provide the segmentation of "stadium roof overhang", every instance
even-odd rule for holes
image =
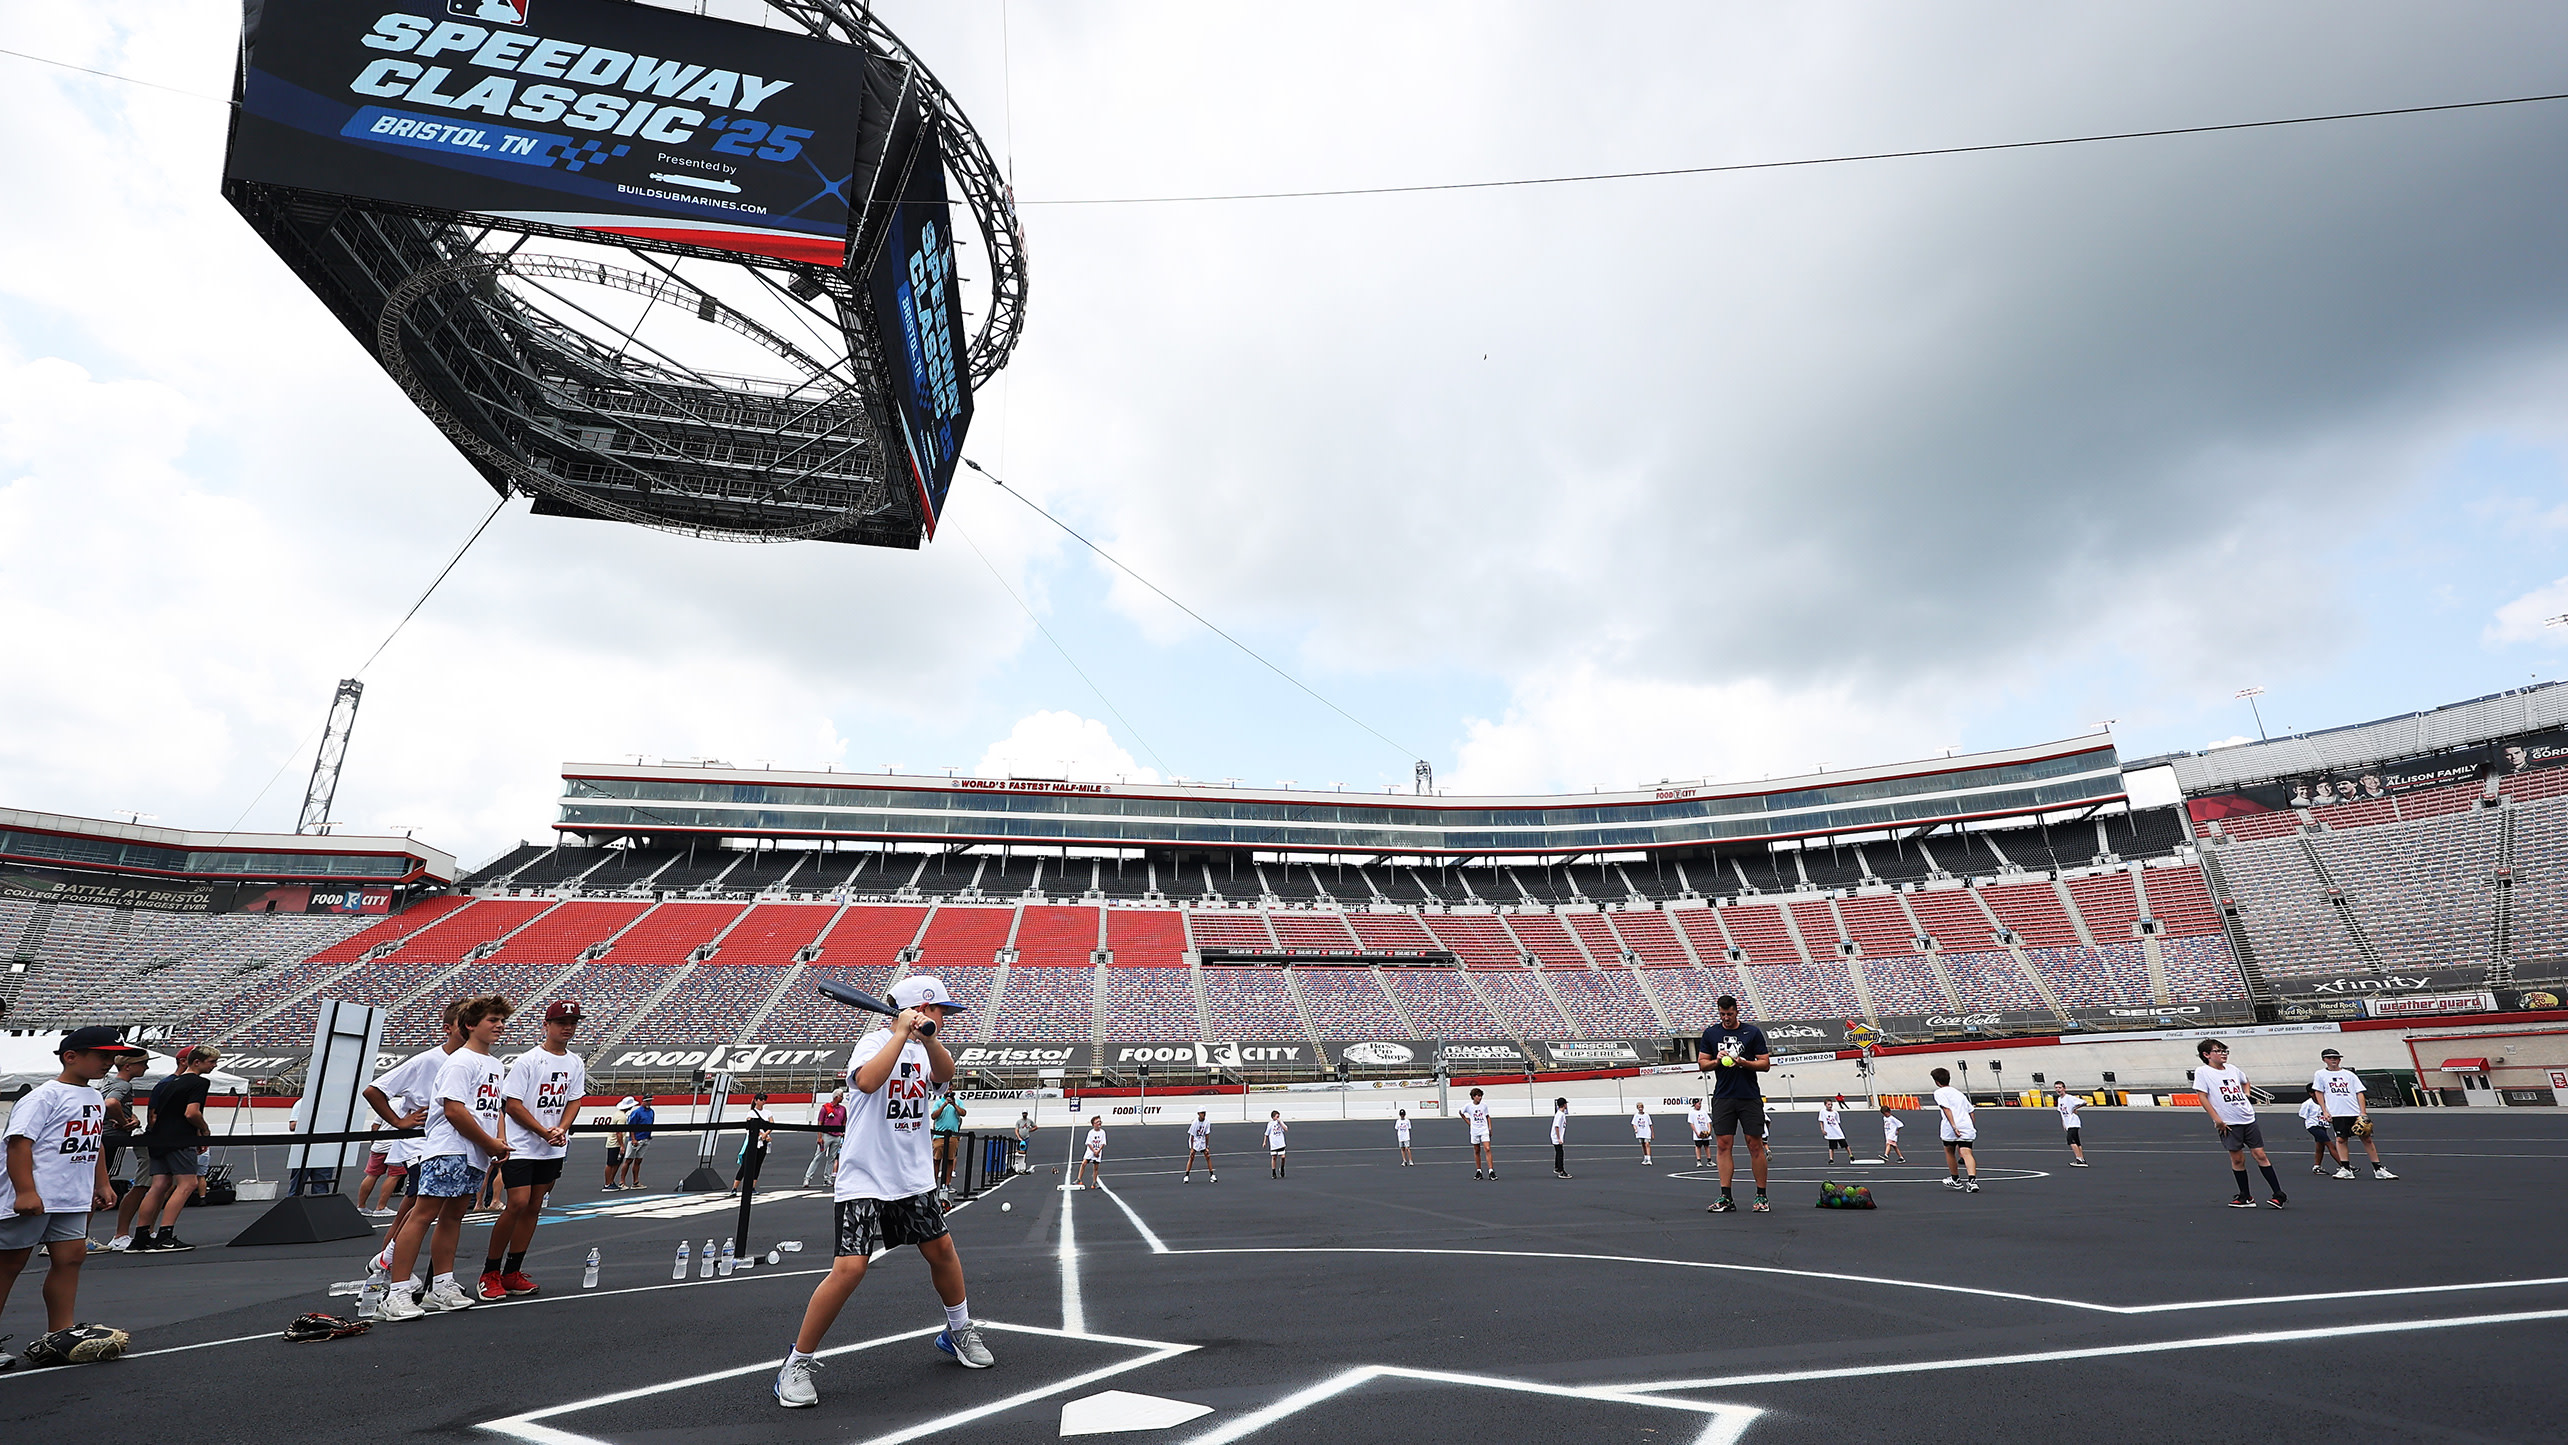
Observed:
[[[0,869],[13,865],[158,879],[242,883],[378,885],[446,884],[456,877],[455,856],[408,838],[195,831],[12,809],[0,809]]]
[[[1230,849],[1364,856],[1570,856],[1768,843],[1779,840],[1899,831],[2092,808],[2128,801],[2112,740],[2101,734],[2020,748],[1743,784],[1679,783],[1618,793],[1472,797],[1032,778],[993,779],[786,771],[719,764],[565,765],[557,833],[600,841],[624,837],[837,840],[872,844],[1021,845],[1188,851]]]

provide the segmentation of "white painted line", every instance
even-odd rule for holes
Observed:
[[[2267,1296],[2121,1307],[2121,1313],[2137,1315],[2186,1310],[2353,1299],[2370,1299],[2479,1290],[2568,1285],[2568,1276],[2492,1281],[2458,1284],[2385,1288],[2370,1290]]]
[[[1585,1400],[1628,1406],[1658,1405],[1684,1408],[1711,1418],[1695,1445],[1733,1445],[1763,1410],[1755,1407],[1660,1399],[1619,1387],[1576,1387],[1436,1371],[1376,1365],[1349,1370],[1189,1440],[1185,1445],[1227,1445],[1376,1379],[1395,1378]]]
[[[1119,1194],[1109,1187],[1103,1187],[1101,1182],[1101,1188],[1125,1215],[1142,1237],[1151,1247],[1153,1254],[1171,1254],[1170,1248],[1147,1225],[1133,1208]]]
[[[1073,1210],[1075,1195],[1064,1195],[1061,1200],[1059,1242],[1058,1248],[1064,1332],[1084,1333],[1086,1328],[1083,1301],[1081,1295]]]
[[[1139,1356],[1051,1384],[864,1440],[857,1445],[893,1445],[943,1431],[1038,1400],[1191,1352],[1198,1346],[981,1321],[984,1330],[1047,1336],[1130,1347],[1147,1352]],[[764,1361],[568,1402],[481,1424],[478,1428],[542,1445],[611,1445],[607,1442],[541,1423],[554,1417],[777,1369],[779,1361]],[[944,1327],[940,1324],[816,1352],[822,1359],[937,1335]]]
[[[2490,1325],[2568,1319],[2568,1309],[2249,1333],[2043,1352],[1908,1363],[1889,1363],[1829,1369],[1728,1376],[1621,1386],[1622,1390],[1635,1393],[1734,1388],[1749,1385],[1871,1377],[2127,1356],[2243,1345],[2282,1343]]]

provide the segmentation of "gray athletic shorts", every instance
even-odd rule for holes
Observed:
[[[2221,1130],[2222,1146],[2227,1151],[2242,1151],[2265,1148],[2265,1140],[2258,1120],[2240,1124],[2225,1124]]]
[[[89,1215],[86,1211],[16,1215],[0,1220],[0,1252],[30,1249],[40,1244],[87,1238]]]
[[[878,1250],[921,1244],[949,1235],[949,1228],[933,1191],[897,1200],[860,1198],[836,1200],[834,1252],[837,1256],[869,1257]]]

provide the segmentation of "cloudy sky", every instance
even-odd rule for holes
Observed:
[[[968,474],[926,551],[703,543],[508,509],[367,677],[339,815],[352,828],[404,825],[474,861],[546,827],[559,762],[641,755],[818,765],[1403,785],[1419,756],[1455,791],[1547,791],[1848,766],[2077,735],[2110,717],[2134,757],[2253,733],[2238,687],[2259,684],[2275,731],[2361,721],[2554,676],[2568,637],[2568,480],[2568,102],[2030,151],[1723,175],[1363,198],[1114,205],[1121,198],[1482,180],[1910,149],[2520,96],[2554,90],[2568,13],[2513,5],[1743,7],[897,3],[879,7],[961,97],[1016,180],[1035,270],[1024,346],[981,397],[969,453],[1379,731],[1312,703]],[[360,665],[493,498],[217,194],[238,12],[215,0],[13,8],[8,48],[155,83],[157,90],[0,54],[0,123],[25,143],[0,163],[0,601],[12,649],[0,728],[0,804],[207,827],[289,828],[332,681]]]

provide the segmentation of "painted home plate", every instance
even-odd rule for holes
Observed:
[[[1171,1428],[1212,1412],[1211,1407],[1176,1400],[1115,1390],[1110,1390],[1069,1402],[1062,1407],[1060,1433],[1064,1437]]]

